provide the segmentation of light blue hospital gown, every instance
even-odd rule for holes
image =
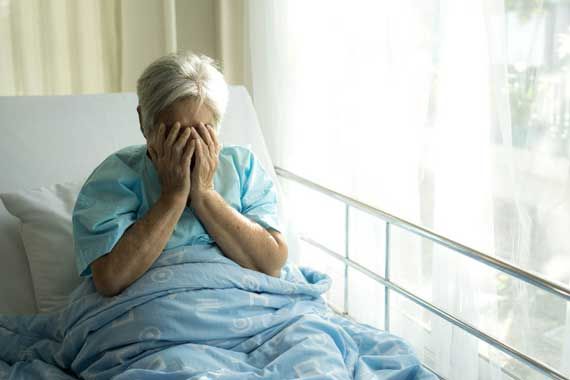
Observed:
[[[160,181],[154,165],[146,153],[146,145],[127,147],[111,155],[98,166],[84,184],[78,196],[73,213],[73,229],[77,269],[81,276],[91,276],[90,264],[96,259],[110,252],[126,230],[130,226],[145,215],[158,199],[160,195]],[[235,145],[223,147],[219,155],[219,161],[214,178],[214,188],[230,206],[265,228],[282,231],[278,218],[277,193],[272,179],[266,172],[252,151],[245,147]],[[167,250],[187,245],[201,245],[215,243],[190,208],[186,207],[165,249]]]

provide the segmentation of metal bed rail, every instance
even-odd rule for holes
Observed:
[[[345,204],[345,251],[343,255],[333,251],[308,237],[301,237],[303,241],[319,248],[324,252],[341,261],[345,264],[345,274],[344,303],[346,308],[348,295],[348,284],[346,280],[349,266],[381,284],[385,287],[385,330],[390,331],[390,290],[394,291],[425,309],[512,357],[524,363],[550,378],[558,380],[570,380],[570,379],[545,363],[529,356],[485,333],[472,325],[448,313],[394,282],[390,277],[390,234],[392,226],[397,226],[413,234],[432,241],[439,245],[443,246],[495,269],[541,289],[566,301],[570,301],[570,289],[561,284],[549,280],[504,261],[488,255],[445,237],[425,228],[322,186],[275,165],[277,175],[335,199]],[[385,271],[382,277],[350,259],[348,242],[349,220],[349,213],[350,207],[360,210],[386,221],[385,260]],[[445,378],[432,369],[427,368],[441,379]]]

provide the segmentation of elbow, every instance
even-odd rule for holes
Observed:
[[[281,268],[280,268],[273,271],[267,271],[265,274],[272,277],[279,278],[281,277]]]
[[[281,271],[287,260],[288,256],[288,249],[286,244],[280,244],[278,250],[274,254],[270,264],[263,272],[267,275],[278,278],[282,277],[281,276]]]
[[[260,270],[258,271],[272,277],[279,278],[281,277],[281,268],[283,267],[275,267],[273,268],[267,268],[263,270]]]
[[[96,285],[97,292],[104,297],[113,297],[119,295],[121,292],[118,288],[110,286],[98,287]]]
[[[101,295],[105,297],[112,297],[117,295],[121,293],[122,289],[118,284],[114,276],[110,273],[109,268],[104,264],[107,264],[102,260],[102,258],[95,261],[91,266],[92,273],[93,277],[92,278],[97,292]]]
[[[99,294],[105,297],[113,297],[121,293],[121,289],[112,282],[113,281],[106,280],[100,276],[95,276],[94,273],[93,278],[94,284],[96,289]]]

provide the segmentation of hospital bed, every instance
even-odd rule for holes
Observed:
[[[70,194],[105,157],[124,146],[145,143],[138,126],[136,111],[137,100],[134,93],[71,96],[21,97],[0,97],[1,138],[0,143],[0,193],[15,193],[28,191],[28,199],[35,194],[28,190],[64,183],[73,184],[63,188],[52,188],[52,195],[66,191]],[[280,211],[289,245],[290,261],[298,262],[302,242],[317,247],[344,265],[346,276],[350,267],[384,286],[384,328],[390,331],[390,294],[397,293],[438,316],[553,379],[568,380],[565,376],[543,363],[522,353],[413,293],[390,278],[390,234],[396,228],[429,240],[569,301],[570,297],[569,289],[439,235],[433,232],[326,188],[279,167],[273,167],[251,100],[245,88],[240,86],[231,86],[227,113],[222,123],[220,137],[223,144],[235,144],[249,146],[257,155],[278,186],[280,202],[283,206],[283,184],[291,182],[342,202],[346,207],[345,232],[348,236],[350,209],[357,209],[385,221],[384,274],[380,275],[351,259],[348,248],[343,252],[335,252],[308,236],[299,235],[282,207]],[[0,204],[0,314],[25,314],[52,310],[65,302],[66,297],[79,282],[71,253],[63,257],[51,257],[43,252],[28,253],[21,236],[25,233],[23,225]],[[73,199],[63,198],[65,203],[54,206],[53,216],[59,219],[58,230],[52,231],[53,244],[70,243],[71,226],[69,220]],[[45,220],[46,215],[30,215],[30,229],[41,228],[33,225],[36,218]],[[345,280],[345,301],[352,295]],[[50,198],[41,198],[44,194],[37,193],[41,202],[50,202]],[[337,310],[350,317],[349,310]]]
[[[2,134],[0,141],[0,174],[0,193],[13,193],[63,183],[82,183],[100,162],[110,154],[126,146],[146,143],[139,128],[136,110],[138,102],[135,93],[117,93],[74,96],[52,96],[0,97],[0,122]],[[65,265],[63,272],[58,278],[67,278],[52,289],[61,293],[69,290],[78,282],[74,278],[73,267],[69,261],[50,261],[43,257],[27,257],[20,234],[18,219],[12,216],[0,201],[0,247],[2,258],[0,269],[0,313],[33,313],[38,311],[35,294],[42,291],[41,285],[50,286],[45,278],[41,284],[34,284],[34,270],[38,273],[37,283],[43,268],[36,268],[37,264]],[[262,136],[251,100],[245,87],[231,86],[227,112],[220,130],[221,144],[236,144],[250,147],[277,184],[277,177]],[[67,211],[60,207],[58,216],[63,217]]]

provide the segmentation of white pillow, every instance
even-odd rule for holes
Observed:
[[[4,193],[0,196],[7,210],[21,221],[20,232],[28,259],[36,298],[37,307],[40,312],[49,312],[62,308],[67,302],[68,296],[80,281],[75,264],[71,218],[74,204],[84,181],[64,183],[32,190],[13,193]]]

